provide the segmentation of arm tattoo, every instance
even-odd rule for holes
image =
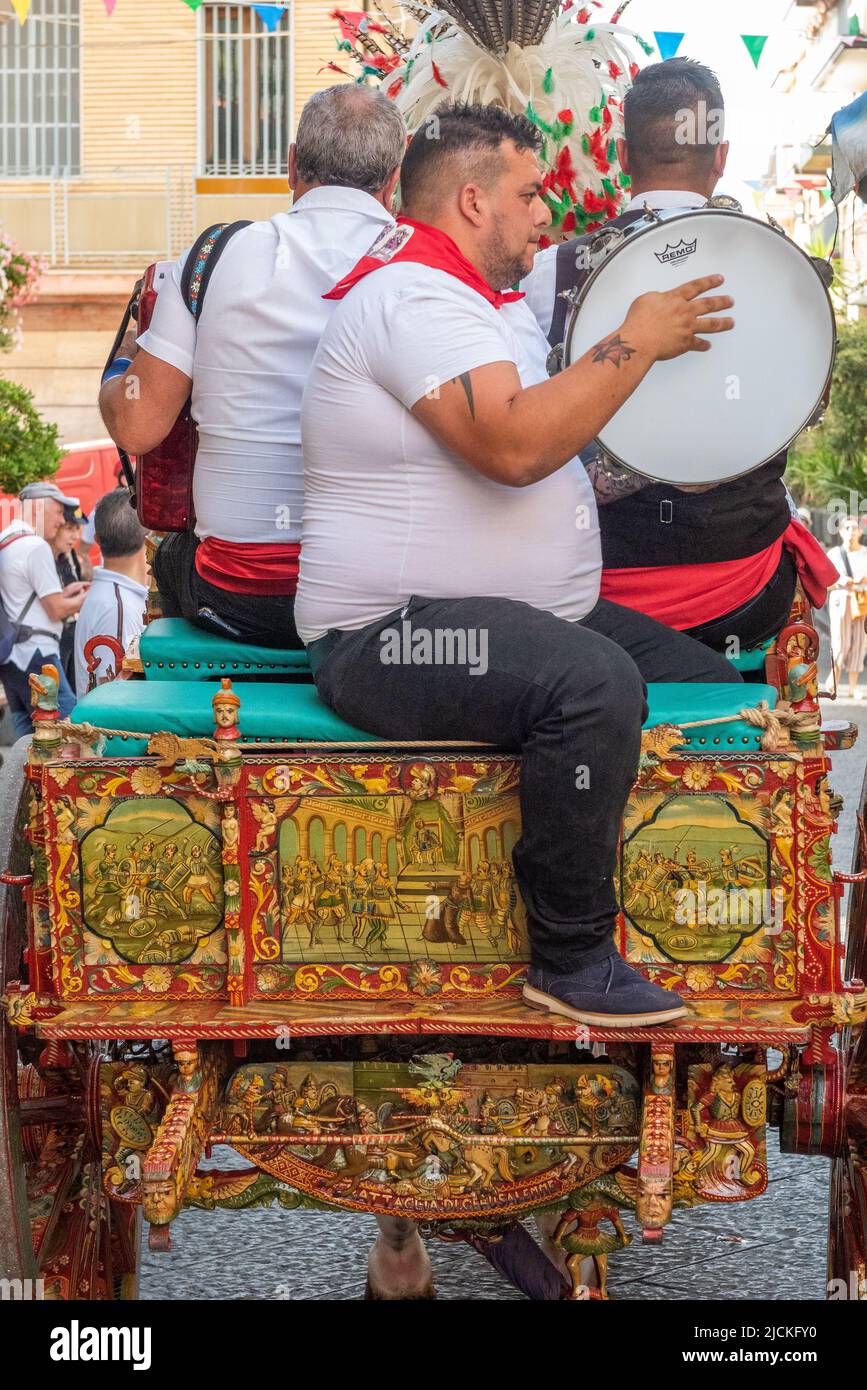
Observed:
[[[466,372],[456,378],[452,379],[452,384],[456,381],[460,381],[467,397],[471,418],[475,421],[476,417],[473,392],[470,373]]]
[[[598,504],[603,505],[617,500],[649,485],[649,481],[604,454],[599,453],[585,466]]]
[[[618,368],[622,361],[628,361],[636,350],[622,339],[619,333],[616,333],[596,345],[592,350],[592,356],[591,360],[595,363],[601,363],[609,360]]]

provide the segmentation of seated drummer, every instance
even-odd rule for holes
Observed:
[[[602,596],[651,616],[731,656],[757,645],[779,632],[790,613],[798,574],[813,607],[822,607],[835,576],[819,544],[791,513],[783,477],[788,457],[785,450],[751,473],[707,489],[652,483],[609,460],[599,460],[594,446],[583,455],[599,502],[603,561]],[[620,164],[631,177],[632,200],[606,227],[627,227],[641,217],[646,203],[653,209],[699,207],[712,196],[726,165],[729,142],[712,138],[721,133],[723,98],[717,79],[707,66],[680,56],[640,70],[623,103],[625,138],[616,142]],[[541,251],[531,274],[522,284],[529,305],[552,346],[563,342],[568,307],[560,292],[581,286],[588,272],[577,265],[576,249],[587,237]],[[677,138],[692,129],[701,139],[683,142]]]
[[[391,207],[406,138],[404,122],[392,101],[368,88],[342,85],[319,92],[304,106],[289,157],[289,182],[295,195],[291,209],[241,229],[226,244],[208,285],[200,320],[193,319],[180,288],[188,251],[180,257],[159,294],[151,324],[138,341],[128,334],[119,354],[135,364],[103,384],[99,404],[111,437],[128,452],[141,455],[166,438],[188,396],[200,436],[194,475],[195,534],[171,534],[160,544],[152,566],[166,617],[179,616],[229,637],[272,647],[300,647],[293,616],[303,501],[300,406],[306,376],[331,306],[322,296],[355,262],[383,227],[393,227]]]
[[[523,832],[512,858],[530,923],[532,965],[526,998],[535,1005],[585,1022],[658,1023],[682,1016],[682,1001],[625,964],[612,941],[617,905],[612,878],[622,813],[637,770],[647,680],[728,681],[740,679],[725,658],[638,613],[598,599],[600,555],[594,494],[576,455],[635,389],[655,361],[711,347],[707,335],[727,330],[731,300],[715,291],[721,277],[711,276],[635,300],[625,320],[566,372],[547,379],[547,342],[518,295],[503,292],[526,272],[550,215],[541,197],[540,134],[528,120],[489,106],[447,106],[436,111],[436,138],[424,124],[411,141],[402,170],[403,221],[333,291],[342,299],[324,332],[304,396],[305,513],[296,615],[320,695],[342,718],[385,739],[485,741],[523,754],[520,788]]]

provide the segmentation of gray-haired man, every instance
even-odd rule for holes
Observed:
[[[178,259],[159,294],[150,327],[137,342],[129,335],[119,354],[135,362],[101,387],[100,404],[111,437],[131,454],[143,454],[163,441],[189,395],[200,436],[194,479],[196,535],[171,535],[159,547],[154,568],[166,616],[181,616],[240,639],[272,646],[299,646],[293,615],[303,504],[300,403],[309,368],[333,305],[321,297],[349,270],[392,221],[391,207],[407,136],[403,121],[391,100],[369,89],[352,85],[329,88],[311,97],[303,110],[289,160],[289,182],[295,194],[291,209],[235,233],[214,268],[200,318],[192,318],[180,286],[188,251]]]

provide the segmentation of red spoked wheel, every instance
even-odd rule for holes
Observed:
[[[846,1028],[841,1031],[840,1044],[845,1070],[840,1153],[832,1160],[830,1191],[829,1256],[828,1264],[829,1298],[867,1299],[867,1029]],[[845,979],[850,981],[867,979],[867,881],[851,884],[847,919]],[[853,859],[852,874],[864,872],[867,868],[867,777],[866,770],[858,814],[858,832]]]
[[[103,1300],[136,1297],[139,1239],[139,1207],[112,1199],[105,1193],[99,1127],[100,1047],[90,1043],[47,1043],[10,1025],[4,1009],[0,1012],[0,1277],[18,1284],[18,1297]],[[31,867],[27,831],[28,792],[24,774],[29,740],[23,740],[5,752],[0,775],[0,803],[6,812],[0,824],[0,868],[7,879],[27,879]],[[21,883],[0,882],[0,993],[5,993],[10,982],[25,979],[26,909]]]

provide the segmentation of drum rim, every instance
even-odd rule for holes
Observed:
[[[696,486],[720,486],[746,476],[762,467],[788,448],[808,426],[809,421],[819,408],[832,375],[838,346],[838,331],[830,294],[809,254],[783,231],[747,213],[705,205],[697,207],[674,210],[668,209],[657,209],[653,212],[661,216],[643,214],[651,226],[661,222],[672,223],[702,215],[714,215],[719,217],[743,219],[784,240],[799,253],[810,267],[824,293],[832,331],[832,348],[829,366],[819,394],[803,423],[788,440],[759,462],[717,481]],[[619,244],[591,271],[571,309],[563,342],[563,360],[565,364],[581,306],[592,285],[600,274],[635,237],[635,230],[630,229]],[[595,435],[593,441],[608,459],[638,476],[659,484],[675,487],[690,487],[694,484],[673,482],[669,479],[660,479],[628,462],[601,441],[600,435]]]

